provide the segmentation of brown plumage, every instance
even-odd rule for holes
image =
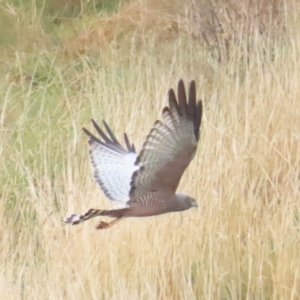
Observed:
[[[107,124],[103,121],[107,134],[100,128],[93,119],[92,122],[101,139],[97,138],[84,127],[83,131],[89,136],[90,155],[94,170],[94,177],[109,200],[121,202],[124,206],[110,210],[89,209],[84,215],[73,214],[64,220],[68,224],[75,225],[97,216],[108,216],[116,219],[109,223],[100,221],[96,227],[98,229],[108,228],[120,220],[127,217],[141,217],[158,215],[170,212],[184,211],[192,207],[197,207],[196,200],[186,195],[175,192],[185,170],[195,155],[200,134],[200,129],[202,114],[202,104],[201,100],[196,103],[196,90],[194,81],[190,82],[188,100],[186,96],[184,84],[181,79],[178,83],[177,99],[173,88],[169,92],[169,105],[162,109],[162,121],[156,121],[145,141],[139,155],[136,154],[134,145],[130,143],[128,137],[124,134],[126,149],[120,144]]]

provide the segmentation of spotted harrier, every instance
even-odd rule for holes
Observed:
[[[122,219],[129,217],[139,217],[154,216],[171,212],[183,211],[198,206],[195,200],[187,195],[176,192],[181,177],[195,155],[200,135],[200,129],[202,114],[202,100],[196,101],[196,92],[195,81],[191,81],[187,98],[183,81],[179,80],[177,91],[177,98],[173,88],[168,91],[168,105],[162,109],[162,121],[157,120],[147,137],[140,152],[136,152],[134,145],[130,143],[128,136],[124,132],[125,149],[119,142],[105,121],[103,123],[106,132],[92,119],[93,126],[99,135],[99,138],[86,129],[82,128],[89,138],[90,156],[94,171],[94,176],[106,196],[112,201],[118,202],[119,206],[110,210],[89,209],[85,214],[73,214],[63,220],[66,224],[76,225],[96,216],[105,216],[115,218],[110,222],[99,221],[95,229],[102,229],[110,227]]]

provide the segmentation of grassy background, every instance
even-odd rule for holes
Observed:
[[[300,299],[299,215],[300,115],[300,42],[298,33],[300,8],[297,1],[210,1],[143,1],[36,1],[5,0],[0,3],[0,104],[0,222],[0,297],[8,299]],[[198,153],[182,179],[179,190],[195,196],[200,209],[150,218],[126,220],[107,231],[94,231],[95,219],[75,227],[64,226],[62,220],[68,213],[83,212],[89,207],[104,208],[110,205],[94,181],[88,156],[87,138],[82,134],[81,126],[91,127],[88,119],[92,117],[99,121],[105,118],[119,137],[125,130],[139,149],[166,101],[166,92],[171,87],[175,87],[179,78],[196,80],[198,97],[204,100],[204,117]]]

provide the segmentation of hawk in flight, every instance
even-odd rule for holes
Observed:
[[[66,224],[76,225],[96,216],[107,216],[115,219],[109,223],[101,221],[97,223],[96,229],[108,228],[124,218],[153,216],[171,212],[183,211],[198,206],[195,200],[187,195],[175,192],[184,172],[195,155],[200,134],[199,130],[202,116],[202,100],[196,102],[196,94],[195,81],[190,82],[188,97],[187,98],[183,81],[181,79],[178,83],[177,98],[173,89],[169,89],[168,97],[170,104],[162,109],[162,121],[156,121],[145,141],[140,152],[136,153],[134,145],[129,142],[128,136],[124,132],[124,138],[126,149],[121,145],[107,124],[103,122],[106,133],[100,128],[96,122],[92,119],[93,124],[100,137],[95,136],[85,128],[82,128],[89,138],[90,151],[89,151],[94,170],[94,176],[106,196],[112,201],[118,202],[121,206],[108,210],[90,209],[83,215],[73,214],[63,220]]]

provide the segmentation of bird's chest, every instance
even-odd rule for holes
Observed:
[[[154,192],[142,196],[137,199],[134,204],[134,210],[139,211],[140,214],[144,216],[149,216],[162,214],[167,212],[168,202],[168,197],[160,197]]]

